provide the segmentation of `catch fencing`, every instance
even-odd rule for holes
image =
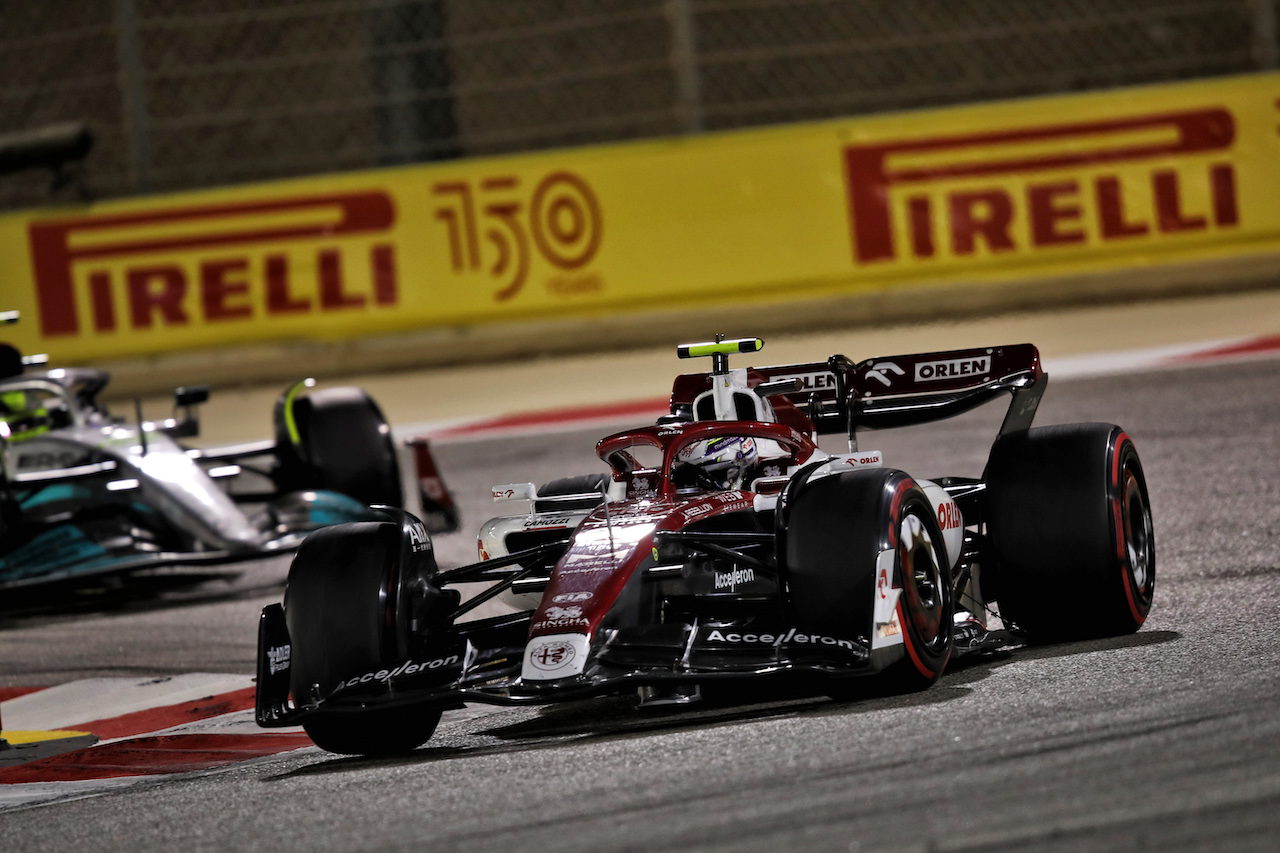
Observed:
[[[1277,0],[763,0],[68,0],[0,0],[0,134],[66,121],[87,121],[97,142],[76,178],[55,188],[41,169],[0,178],[0,209],[84,198],[102,198],[471,156],[651,137],[1240,73],[1277,68]]]

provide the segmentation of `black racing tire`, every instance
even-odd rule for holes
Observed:
[[[1109,424],[1073,424],[1040,428],[1004,436],[993,446],[986,469],[987,531],[995,557],[995,594],[1001,616],[1036,642],[1071,641],[1129,634],[1143,625],[1152,605],[1155,577],[1155,555],[1149,497],[1142,468],[1134,443],[1120,427]]]
[[[384,522],[361,522],[330,526],[312,533],[304,542],[291,563],[284,599],[285,619],[291,643],[290,688],[295,701],[303,705],[314,697],[327,697],[342,681],[395,665],[397,653],[392,587],[398,580],[394,565],[398,555],[398,525]],[[441,717],[440,709],[392,708],[338,716],[317,717],[302,723],[306,732],[319,747],[338,754],[385,755],[406,753],[429,740]]]
[[[810,480],[788,500],[784,561],[790,609],[798,626],[832,637],[873,637],[873,618],[874,596],[878,595],[877,562],[881,551],[895,550],[892,585],[901,589],[898,608],[903,640],[901,658],[886,665],[874,680],[875,692],[904,693],[925,689],[939,679],[951,655],[953,643],[954,592],[946,546],[933,509],[922,489],[906,473],[891,469],[863,469]],[[830,679],[826,691],[835,698],[849,698],[865,691],[860,678]]]
[[[291,401],[299,441],[294,444],[283,424],[277,424],[277,443],[282,449],[282,471],[290,488],[321,488],[343,493],[366,505],[404,506],[404,498],[399,463],[391,430],[377,404],[361,388],[337,387],[314,391]]]
[[[586,498],[576,501],[535,501],[534,510],[538,512],[576,511],[593,509],[603,503],[603,489],[610,478],[608,474],[589,474],[557,479],[543,485],[537,491],[537,497],[552,497],[593,493],[601,496],[597,498]]]

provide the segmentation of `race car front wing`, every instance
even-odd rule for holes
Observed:
[[[622,693],[638,687],[693,685],[733,679],[805,675],[841,677],[869,674],[877,670],[869,640],[818,636],[760,618],[717,622],[605,628],[595,640],[591,657],[581,674],[562,679],[530,680],[521,676],[529,646],[528,633],[532,613],[519,613],[456,625],[431,637],[423,652],[373,671],[351,674],[322,696],[317,685],[293,694],[290,679],[291,648],[282,605],[274,604],[263,610],[259,632],[257,720],[262,727],[289,727],[316,717],[366,712],[375,707],[452,708],[470,702],[503,705],[529,705]]]

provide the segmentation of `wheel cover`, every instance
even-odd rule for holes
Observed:
[[[909,620],[921,642],[931,650],[947,642],[942,621],[945,605],[944,577],[938,561],[936,550],[925,525],[917,515],[910,513],[903,517],[899,527],[899,562],[907,612],[905,616]]]
[[[1127,568],[1136,591],[1144,600],[1149,600],[1153,578],[1152,565],[1152,521],[1140,481],[1131,463],[1125,463],[1122,476],[1122,516],[1127,557]]]

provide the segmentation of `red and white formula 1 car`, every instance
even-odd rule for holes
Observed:
[[[262,726],[302,725],[319,746],[338,753],[393,753],[412,749],[429,739],[444,709],[468,702],[526,705],[637,691],[643,703],[689,702],[726,681],[766,686],[781,679],[842,698],[868,683],[893,691],[924,689],[937,680],[953,655],[1000,644],[1008,638],[1058,640],[1128,633],[1142,625],[1151,606],[1155,568],[1151,519],[1143,473],[1134,444],[1119,426],[1088,423],[1030,429],[1047,380],[1033,345],[877,358],[856,364],[840,355],[815,363],[730,370],[729,355],[760,350],[759,338],[681,346],[680,357],[711,357],[712,370],[676,378],[669,414],[657,424],[607,436],[596,447],[610,474],[563,480],[537,491],[531,483],[494,487],[494,499],[529,501],[529,512],[490,521],[480,531],[481,563],[438,571],[429,536],[413,515],[386,508],[385,520],[334,526],[311,534],[294,559],[283,603],[266,607],[260,624],[257,717]],[[1006,393],[1013,396],[981,479],[948,477],[926,480],[884,465],[878,453],[858,450],[861,431],[919,424],[959,414]],[[459,623],[461,615],[499,594],[519,610],[510,615]],[[845,433],[849,452],[828,455],[814,444],[818,434]],[[462,605],[453,585],[480,581],[493,586]],[[988,630],[994,603],[1006,631]]]

